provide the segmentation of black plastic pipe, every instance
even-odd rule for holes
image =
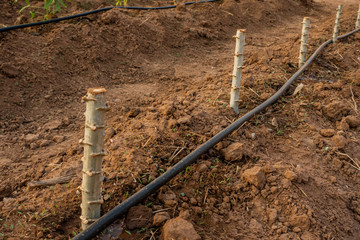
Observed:
[[[13,30],[18,29],[36,26],[59,22],[62,21],[71,19],[85,16],[96,13],[110,10],[116,8],[134,10],[159,10],[175,8],[178,6],[176,5],[170,5],[172,6],[154,7],[141,7],[121,6],[115,6],[103,8],[79,14],[64,17],[43,21],[32,23],[25,24],[12,26],[1,28],[0,27],[0,32],[4,32]],[[214,2],[219,0],[202,0],[204,1],[194,2],[187,2],[183,4],[185,5],[189,5],[199,3],[201,3]]]
[[[196,149],[167,171],[122,203],[101,217],[88,228],[77,235],[73,240],[88,240],[94,237],[113,222],[124,214],[132,207],[141,202],[146,198],[168,182],[174,177],[188,166],[195,162],[199,157],[226,137],[255,115],[259,113],[275,102],[288,90],[290,86],[306,69],[327,45],[333,42],[332,40],[327,40],[315,51],[305,63],[282,87],[270,98],[243,116]],[[360,27],[351,32],[337,38],[338,39],[343,39],[359,31],[360,31]]]

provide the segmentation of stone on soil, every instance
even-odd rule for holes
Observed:
[[[31,143],[39,139],[39,134],[29,134],[24,137],[25,142],[30,144]]]
[[[180,217],[177,217],[166,222],[162,229],[162,236],[163,240],[200,240],[201,238],[197,233],[193,225],[189,222]]]
[[[322,129],[321,128],[320,133],[323,137],[331,137],[335,135],[336,131],[333,129]]]
[[[310,221],[309,217],[305,214],[297,216],[294,215],[290,217],[289,221],[290,225],[294,227],[298,227],[302,229],[306,230],[308,229],[310,225]]]
[[[347,123],[348,123],[351,128],[355,128],[359,126],[360,126],[360,119],[358,117],[354,116],[348,116],[345,118]]]
[[[151,221],[152,214],[152,210],[149,208],[145,206],[136,206],[131,208],[130,209],[125,220],[127,228],[130,230],[132,230],[147,227],[148,225]]]
[[[291,181],[295,181],[297,178],[297,174],[294,172],[290,170],[286,170],[284,174],[284,177],[290,180]]]
[[[244,181],[253,185],[260,189],[265,185],[266,180],[264,171],[262,167],[256,166],[252,168],[247,170],[243,173],[242,178]]]
[[[339,101],[335,101],[327,105],[323,108],[324,113],[330,120],[337,121],[341,120],[343,116],[347,115],[349,113],[350,109],[345,103]]]
[[[54,130],[60,128],[61,124],[62,126],[62,121],[60,120],[56,120],[49,122],[46,124],[45,124],[43,128],[46,130],[50,130],[48,131]]]
[[[263,232],[263,228],[262,224],[257,221],[258,220],[252,219],[251,220],[249,225],[249,229],[253,231],[254,232],[258,233],[262,233]]]
[[[160,213],[156,213],[153,218],[153,226],[160,226],[165,222],[170,219],[170,217],[168,213],[166,212],[158,212]]]
[[[226,148],[222,150],[223,155],[224,155],[225,160],[230,161],[234,161],[241,160],[243,156],[243,144],[241,143],[234,143],[232,144]]]
[[[346,145],[346,140],[344,136],[338,134],[338,135],[333,136],[331,139],[334,145],[335,146],[339,148],[340,149],[344,148]]]

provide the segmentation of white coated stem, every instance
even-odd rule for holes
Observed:
[[[90,226],[94,221],[100,217],[100,210],[103,199],[101,194],[103,177],[101,173],[102,163],[102,159],[106,154],[106,153],[103,147],[104,143],[105,127],[105,112],[109,109],[106,103],[105,95],[106,91],[104,87],[89,89],[86,96],[82,98],[86,102],[85,123],[85,130],[84,139],[80,140],[80,143],[84,145],[83,170],[83,177],[81,189],[82,193],[82,202],[81,206],[82,212],[81,217],[83,230]]]
[[[360,27],[360,5],[359,3],[359,8],[357,16],[356,25],[355,24],[356,29]]]
[[[335,43],[337,39],[339,32],[340,23],[340,19],[342,11],[342,5],[338,5],[338,7],[336,17],[334,29],[333,36],[333,43]]]
[[[308,47],[308,43],[309,31],[310,20],[308,17],[304,17],[302,24],[302,31],[301,42],[299,60],[299,68],[301,68],[304,64],[306,60],[306,56]]]
[[[235,37],[236,39],[236,43],[234,59],[234,67],[232,77],[232,83],[230,101],[230,108],[231,106],[237,115],[239,111],[238,107],[239,103],[240,90],[242,77],[243,59],[243,55],[245,42],[245,34],[246,30],[244,29],[238,29]]]

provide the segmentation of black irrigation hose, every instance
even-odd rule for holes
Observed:
[[[101,217],[88,228],[77,235],[73,240],[87,240],[94,237],[113,222],[127,212],[130,208],[143,201],[147,197],[164,185],[179,173],[184,170],[202,155],[238,128],[244,123],[249,120],[255,115],[259,113],[279,99],[281,95],[285,93],[293,82],[299,77],[327,45],[333,42],[332,40],[327,40],[314,52],[306,62],[283,86],[270,98],[243,116],[206,142],[184,158],[174,166],[172,167],[162,175],[147,185],[139,191],[119,205]],[[359,31],[359,28],[342,36],[338,37],[338,39],[343,39]]]
[[[64,17],[49,20],[38,22],[19,25],[12,26],[8,27],[0,28],[0,32],[4,32],[13,30],[18,29],[36,26],[59,22],[62,21],[85,16],[92,14],[99,13],[97,12],[107,11],[116,8],[134,10],[159,10],[175,8],[178,6],[176,5],[170,5],[172,6],[154,7],[141,7],[121,6],[115,6],[103,8],[83,13]],[[201,3],[214,2],[219,0],[202,0],[204,1],[192,2],[187,2],[183,4],[185,5],[189,5],[199,3]]]

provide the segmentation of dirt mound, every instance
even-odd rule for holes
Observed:
[[[112,110],[107,116],[105,145],[109,154],[104,160],[103,213],[108,211],[156,178],[197,147],[233,122],[237,117],[228,106],[234,46],[233,36],[237,28],[246,28],[245,68],[240,104],[240,115],[244,114],[272,95],[296,69],[301,22],[304,15],[311,16],[310,52],[331,35],[333,8],[308,1],[283,0],[279,1],[226,1],[200,4],[163,11],[127,11],[115,9],[102,13],[57,24],[1,34],[0,76],[3,95],[0,104],[0,182],[0,235],[11,238],[66,239],[77,234],[80,229],[80,182],[82,147],[76,144],[83,134],[84,108],[80,101],[87,88],[101,85],[108,89],[107,95]],[[225,139],[163,187],[126,215],[126,220],[119,219],[102,238],[151,239],[176,235],[197,239],[291,239],[356,239],[360,233],[359,158],[359,117],[358,110],[360,91],[357,57],[355,51],[359,46],[352,37],[328,48],[280,101],[251,120]],[[62,14],[68,14],[105,6],[103,1],[73,1]],[[9,26],[16,21],[14,13],[21,7],[7,2],[0,3],[7,13],[0,16],[0,21]],[[71,177],[70,183],[33,188],[29,182],[60,177]],[[344,7],[343,31],[349,30],[356,12],[352,5]],[[165,1],[134,1],[130,5],[164,6],[170,3]],[[295,95],[291,95],[300,81],[305,86]],[[178,222],[186,224],[186,229],[179,227]],[[24,14],[23,21],[33,21]]]

